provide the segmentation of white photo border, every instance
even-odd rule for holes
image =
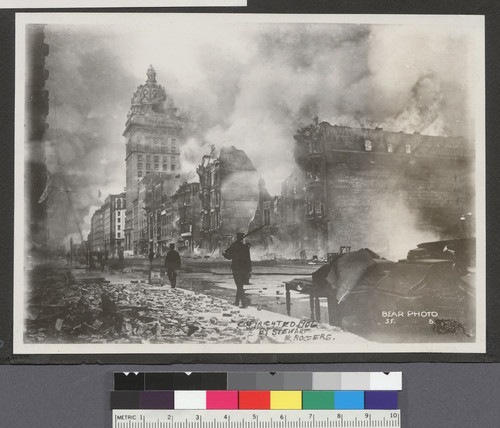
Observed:
[[[140,14],[141,21],[153,23],[175,22],[196,26],[206,22],[261,23],[338,23],[418,25],[424,22],[430,25],[467,27],[474,30],[476,59],[474,71],[476,78],[473,98],[475,107],[476,183],[476,248],[477,284],[485,284],[477,287],[476,302],[476,341],[472,343],[382,343],[370,342],[355,344],[334,344],[315,345],[313,350],[300,344],[166,344],[29,344],[23,342],[24,322],[25,260],[24,199],[24,169],[25,153],[24,149],[25,97],[25,29],[28,24],[105,24],[111,22],[125,23],[129,20],[137,20],[139,14],[69,13],[16,13],[15,139],[15,173],[14,260],[14,296],[13,307],[14,329],[13,354],[220,354],[227,353],[248,354],[361,353],[486,353],[486,254],[485,131],[485,61],[484,16],[434,15],[334,15],[194,14]]]

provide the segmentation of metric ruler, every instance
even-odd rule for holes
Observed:
[[[333,428],[362,427],[401,428],[400,415],[400,410],[144,410],[113,410],[113,428]]]

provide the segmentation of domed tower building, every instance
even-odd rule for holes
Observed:
[[[142,253],[149,239],[148,222],[145,201],[142,195],[140,183],[145,177],[159,179],[163,181],[175,180],[180,168],[180,161],[179,140],[182,124],[177,116],[172,100],[168,97],[164,88],[156,82],[156,71],[151,65],[147,71],[147,79],[145,83],[139,86],[133,95],[123,135],[126,140],[126,213],[125,236],[125,249],[136,253]]]

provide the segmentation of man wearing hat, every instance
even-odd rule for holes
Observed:
[[[231,260],[231,268],[236,286],[237,290],[236,297],[234,304],[235,306],[239,306],[240,300],[243,308],[248,307],[248,302],[245,296],[244,290],[244,286],[248,281],[252,268],[249,247],[243,241],[245,234],[243,233],[236,233],[236,241],[231,244],[225,251],[223,255],[225,258]]]
[[[176,287],[177,272],[181,265],[181,260],[180,255],[175,249],[175,244],[171,243],[170,248],[166,255],[165,260],[165,264],[164,266],[167,271],[167,275],[171,284],[171,287],[174,288]]]

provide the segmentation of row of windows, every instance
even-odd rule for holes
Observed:
[[[213,171],[207,172],[202,176],[201,181],[203,187],[214,186],[218,184],[219,177],[218,175],[218,171]]]
[[[315,138],[313,141],[309,141],[308,147],[309,151],[309,153],[316,153],[320,152],[321,148],[319,141]]]
[[[321,178],[321,165],[317,164],[313,164],[308,166],[306,174],[309,181],[319,181]]]
[[[138,177],[142,177],[143,173],[142,169],[143,165],[142,163],[138,163]],[[151,164],[146,164],[146,173],[147,173],[151,171]],[[168,169],[168,165],[163,163],[162,167],[162,171],[167,171]],[[154,168],[155,172],[160,170],[159,165],[160,164],[154,164]],[[171,164],[171,167],[170,169],[173,173],[176,169],[176,164]]]
[[[318,201],[308,201],[307,206],[308,214],[312,214],[316,213],[317,214],[321,214],[323,211],[323,206],[322,202]]]
[[[148,162],[148,163],[152,161],[156,163],[160,163],[160,156],[156,155],[152,156],[150,155],[146,155],[145,158],[146,162]],[[144,156],[142,154],[138,154],[137,156],[137,160],[140,162],[142,162],[144,160]],[[168,163],[168,156],[163,156],[162,159],[163,163]],[[171,157],[171,162],[175,162],[175,157]]]
[[[134,151],[150,153],[160,153],[164,154],[173,153],[177,153],[177,147],[173,146],[170,151],[169,148],[165,146],[150,146],[139,144],[134,144],[132,143],[127,145],[127,151]]]
[[[372,141],[368,140],[365,140],[365,151],[372,151],[373,149],[373,145]],[[393,143],[387,143],[386,148],[388,153],[393,153],[394,151],[394,147]],[[411,144],[405,144],[405,153],[407,154],[411,154],[412,152]]]
[[[318,140],[314,140],[309,142],[308,145],[309,153],[317,153],[321,151],[321,146]],[[373,149],[373,145],[372,141],[368,140],[365,140],[364,145],[365,151],[372,151]],[[387,152],[392,153],[394,152],[394,147],[393,143],[388,143],[386,147],[387,151]],[[411,154],[412,151],[411,144],[405,144],[405,150],[406,154]]]
[[[144,141],[146,143],[152,143],[156,145],[160,144],[164,145],[168,144],[168,138],[166,139],[161,139],[157,137],[144,137],[144,140],[141,136],[137,136],[139,137],[136,137],[136,142],[140,144]],[[176,138],[172,138],[171,142],[174,147],[176,143]]]
[[[137,165],[138,170],[144,169],[143,168],[143,163],[139,162]],[[152,164],[148,163],[146,165],[146,170],[151,170],[151,165]],[[166,163],[162,164],[162,170],[167,170],[167,164]],[[154,168],[155,170],[159,170],[159,164],[154,164]],[[175,170],[175,163],[172,163],[171,165],[171,169],[174,170]]]
[[[208,228],[213,229],[221,225],[220,220],[219,213],[220,212],[216,211],[214,213],[210,214],[205,214],[203,219],[204,227],[204,228]]]

